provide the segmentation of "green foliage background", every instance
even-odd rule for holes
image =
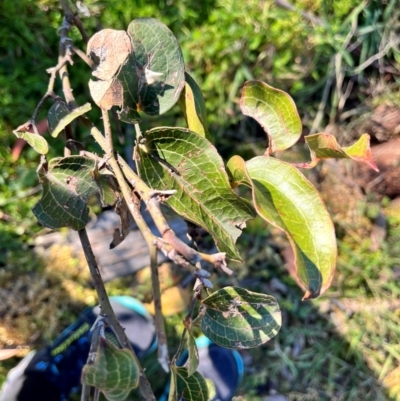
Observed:
[[[346,77],[351,77],[356,67],[378,52],[385,29],[399,29],[393,22],[400,9],[399,0],[297,0],[292,2],[298,10],[312,13],[326,22],[318,26],[311,24],[298,13],[279,8],[273,0],[148,0],[84,1],[97,16],[83,22],[91,35],[99,26],[124,30],[132,19],[144,16],[156,17],[171,28],[181,45],[187,68],[197,80],[205,96],[210,127],[218,146],[229,155],[233,142],[242,143],[241,151],[258,152],[257,141],[265,145],[265,138],[245,120],[239,121],[238,92],[246,79],[259,79],[288,92],[294,97],[307,132],[315,117],[327,82],[332,75],[331,62],[340,53],[343,59]],[[369,252],[370,243],[362,235],[354,234],[358,228],[335,221],[339,228],[339,272],[330,296],[358,299],[359,304],[351,316],[336,310],[330,305],[325,314],[319,315],[326,300],[317,301],[314,305],[299,302],[301,295],[283,269],[281,260],[268,244],[271,232],[258,222],[250,223],[249,232],[241,239],[247,262],[239,278],[260,277],[261,283],[255,290],[269,292],[268,283],[278,277],[290,291],[277,298],[285,315],[282,331],[275,343],[252,355],[252,374],[242,391],[246,400],[259,400],[258,394],[270,378],[278,378],[280,391],[292,393],[291,399],[357,400],[395,400],[396,393],[390,398],[381,387],[376,377],[382,380],[389,371],[400,364],[399,309],[381,309],[364,312],[361,305],[399,298],[398,287],[394,284],[400,263],[399,217],[390,217],[387,243],[377,251]],[[48,76],[44,70],[56,64],[59,38],[54,34],[62,22],[57,0],[2,0],[0,4],[0,268],[6,267],[8,273],[0,276],[0,285],[20,274],[33,274],[38,264],[28,257],[33,234],[40,230],[30,210],[36,201],[39,189],[35,171],[38,161],[37,153],[26,148],[18,161],[12,161],[11,152],[15,139],[11,131],[29,119],[38,101],[46,90]],[[84,63],[77,59],[71,72],[77,100],[81,105],[90,97],[87,87],[90,73]],[[359,73],[357,83],[361,89],[351,99],[353,107],[370,100],[365,91],[379,79],[378,71],[373,69]],[[346,52],[341,48],[355,20],[362,33],[358,52]],[[338,98],[333,88],[328,96],[322,122],[327,123],[336,117]],[[361,220],[371,221],[370,209],[386,205],[367,201],[356,210]],[[400,56],[393,48],[386,56],[398,69]],[[168,114],[170,126],[177,120],[177,108]],[[73,30],[76,46],[84,47],[77,31]],[[67,312],[61,310],[58,315],[64,326]],[[398,81],[390,89],[390,93],[398,96]],[[321,391],[315,397],[306,389],[312,387]],[[7,369],[0,364],[0,383]],[[296,355],[295,348],[302,343],[302,352]],[[332,317],[342,320],[327,324]],[[151,119],[144,124],[156,125]],[[19,258],[22,249],[25,258]],[[338,334],[337,326],[344,329]]]

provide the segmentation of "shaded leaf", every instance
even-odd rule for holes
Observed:
[[[120,193],[117,181],[114,175],[110,171],[106,170],[99,171],[95,170],[95,177],[97,184],[99,188],[100,196],[101,203],[103,207],[114,206],[120,198]]]
[[[48,125],[50,133],[53,137],[57,137],[60,132],[75,119],[91,110],[91,106],[90,103],[86,103],[85,105],[69,110],[65,103],[59,100],[53,104],[48,113]]]
[[[18,129],[13,131],[13,132],[16,136],[18,138],[24,139],[34,150],[40,154],[44,155],[48,153],[49,147],[48,149],[48,144],[45,138],[37,134],[29,132],[24,130],[22,131],[18,131]]]
[[[116,206],[115,211],[119,215],[120,219],[120,227],[114,230],[113,239],[110,245],[110,249],[114,248],[122,242],[128,235],[130,231],[131,214],[126,203],[124,199],[121,199]]]
[[[123,401],[128,397],[131,390],[138,387],[140,373],[131,351],[127,349],[120,349],[104,338],[100,337],[96,358],[93,364],[84,366],[82,372],[82,383],[93,386],[99,389],[109,401]]]
[[[332,158],[340,159],[341,158],[352,159],[366,164],[374,170],[379,171],[373,160],[370,145],[370,136],[367,134],[363,134],[359,139],[359,140],[349,147],[341,147],[337,142],[335,136],[328,134],[320,133],[318,134],[305,136],[306,142],[310,149],[311,159],[309,163],[296,164],[297,167],[306,168],[313,168],[320,160]]]
[[[242,90],[240,105],[243,114],[254,118],[264,129],[269,137],[269,146],[265,154],[271,154],[272,152],[285,150],[297,142],[300,137],[302,130],[302,124],[295,104],[290,96],[284,92],[274,88],[260,81],[247,81]]]
[[[205,380],[203,376],[198,372],[196,372],[190,376],[189,376],[186,368],[182,367],[171,366],[171,381],[170,392],[169,396],[168,401],[208,401],[208,388]]]
[[[256,347],[268,341],[276,335],[280,329],[281,325],[281,314],[278,303],[274,297],[249,291],[245,289],[237,287],[225,287],[212,294],[202,302],[206,309],[204,315],[201,321],[201,327],[204,334],[213,342],[224,347],[240,349]]]
[[[240,260],[240,256],[235,246],[236,240],[248,219],[253,218],[254,213],[250,204],[241,198],[231,189],[222,159],[212,144],[204,138],[186,129],[178,128],[159,128],[148,131],[145,135],[146,144],[139,147],[138,152],[140,159],[138,163],[140,175],[152,188],[160,190],[177,190],[176,194],[168,199],[167,203],[179,215],[203,228],[212,235],[219,250],[227,253],[227,256],[233,259]]]
[[[199,87],[193,78],[185,71],[185,86],[181,93],[178,103],[185,117],[189,130],[207,138],[208,140],[212,141],[212,139],[207,128],[206,107],[202,93]]]
[[[39,179],[43,186],[43,190],[42,197],[32,210],[39,222],[46,227],[54,229],[64,227],[68,227],[77,230],[84,228],[88,222],[89,216],[89,210],[87,207],[88,198],[93,194],[99,191],[94,177],[95,161],[89,158],[81,156],[72,156],[68,157],[51,159],[48,164],[41,165],[38,171]]]
[[[331,283],[335,269],[337,252],[334,226],[324,204],[315,188],[296,168],[289,164],[272,157],[263,156],[254,158],[245,163],[239,156],[234,156],[228,163],[227,167],[234,182],[249,185],[253,191],[253,200],[257,213],[268,222],[286,232],[295,255],[296,277],[299,283],[306,291],[303,299],[314,298],[325,292]]]
[[[189,377],[196,372],[199,364],[199,353],[196,344],[195,339],[191,331],[192,330],[188,330],[187,344],[188,348],[188,359],[186,363],[188,377]]]

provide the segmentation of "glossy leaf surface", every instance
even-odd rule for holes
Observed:
[[[139,369],[130,350],[124,349],[120,349],[104,338],[99,338],[99,343],[96,358],[93,364],[84,366],[82,373],[82,380],[85,384],[96,387],[103,393],[107,400],[112,401],[125,401],[132,389],[138,387],[139,381]]]
[[[295,104],[290,96],[286,93],[280,90],[274,88],[260,81],[247,81],[243,87],[240,102],[240,106],[243,114],[254,118],[264,129],[268,136],[269,142],[269,146],[266,153],[271,154],[272,152],[285,150],[296,143],[300,137],[302,130],[302,124]]]
[[[336,265],[336,240],[333,224],[324,204],[314,186],[302,175],[298,169],[289,164],[272,157],[263,156],[253,158],[245,163],[239,156],[234,156],[229,162],[227,167],[235,184],[243,183],[250,186],[253,191],[253,201],[258,214],[271,224],[285,231],[289,239],[295,255],[296,277],[299,283],[306,291],[304,299],[316,297],[325,292],[330,285]]]
[[[202,302],[206,310],[201,322],[201,327],[204,334],[215,343],[224,347],[240,349],[251,348],[256,347],[268,341],[277,334],[281,326],[281,314],[278,303],[274,297],[249,291],[245,289],[237,287],[227,287],[219,290],[211,295]]]
[[[146,132],[145,137],[146,143],[138,148],[140,158],[139,165],[140,176],[153,188],[160,190],[174,190],[178,192],[170,198],[167,203],[173,208],[176,213],[202,227],[213,236],[219,251],[227,253],[227,256],[233,259],[240,260],[240,256],[235,246],[236,240],[245,226],[245,222],[255,216],[250,204],[241,198],[232,190],[221,158],[213,145],[206,139],[186,129],[176,128],[159,128]]]
[[[211,136],[208,131],[207,124],[206,109],[204,99],[201,90],[194,79],[185,71],[185,86],[181,93],[178,103],[185,117],[189,130],[207,138],[207,139],[211,141]]]
[[[46,227],[54,229],[64,227],[68,227],[77,230],[84,228],[88,222],[89,216],[89,210],[87,206],[87,201],[90,196],[98,191],[97,183],[94,178],[95,160],[80,156],[71,156],[69,157],[51,159],[48,165],[42,165],[38,173],[40,181],[43,186],[42,199],[33,207],[33,212],[40,223]]]

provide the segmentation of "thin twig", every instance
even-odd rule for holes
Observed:
[[[85,54],[82,50],[73,45],[70,46],[70,47],[73,52],[77,55],[92,69],[94,68],[95,64],[92,59]]]
[[[74,24],[78,29],[79,30],[83,40],[86,45],[89,39],[89,38],[78,15],[72,11],[67,1],[63,0],[59,0],[65,16],[70,24]]]
[[[158,251],[156,246],[152,245],[149,250],[150,252],[150,259],[151,275],[153,294],[153,301],[155,313],[155,324],[157,336],[158,344],[158,360],[160,364],[166,372],[169,372],[169,355],[168,350],[167,339],[162,311],[160,284],[158,271],[157,254]]]
[[[78,231],[79,236],[94,284],[100,304],[101,312],[101,316],[107,317],[108,326],[112,329],[122,347],[131,350],[136,363],[140,371],[140,378],[139,387],[144,400],[156,400],[150,385],[136,355],[133,350],[132,346],[118,320],[115,315],[110,302],[101,277],[100,272],[87,235],[86,228]]]
[[[160,232],[164,240],[171,245],[191,263],[194,265],[200,260],[200,256],[195,250],[179,239],[169,225],[162,212],[160,206],[160,201],[158,196],[154,196],[157,191],[154,191],[145,184],[130,167],[123,158],[119,156],[118,158],[118,162],[123,172],[130,182],[135,181],[135,190],[147,206],[149,212],[157,228]]]

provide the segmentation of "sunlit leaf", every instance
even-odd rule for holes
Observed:
[[[172,207],[176,213],[202,227],[213,236],[219,251],[227,253],[227,256],[233,259],[240,260],[240,256],[235,246],[236,240],[245,226],[245,222],[255,215],[250,204],[241,198],[231,189],[222,159],[212,144],[206,139],[186,129],[178,128],[159,128],[148,131],[144,136],[146,143],[138,148],[140,158],[138,162],[140,175],[152,188],[160,190],[177,190],[176,194],[167,201],[168,205]]]
[[[243,114],[251,117],[258,121],[267,133],[269,141],[269,146],[266,153],[271,154],[272,152],[285,150],[297,142],[300,137],[302,130],[302,124],[295,104],[290,96],[284,92],[274,88],[260,81],[247,81],[242,90],[240,105]]]
[[[341,147],[337,142],[335,136],[328,134],[320,133],[318,134],[305,136],[306,142],[310,149],[311,157],[311,161],[308,163],[296,164],[296,166],[303,168],[313,168],[320,160],[332,158],[340,159],[341,158],[352,159],[356,161],[364,163],[376,171],[379,171],[373,160],[370,145],[370,136],[367,134],[363,134],[359,139],[359,140],[349,147]]]
[[[278,303],[274,297],[249,291],[245,289],[237,287],[227,287],[219,290],[211,295],[202,302],[206,310],[201,322],[201,327],[204,334],[216,344],[229,348],[243,349],[256,347],[268,341],[277,334],[281,326],[281,314]]]
[[[25,131],[20,131],[16,130],[12,132],[19,138],[24,139],[34,150],[40,154],[44,155],[48,153],[49,147],[48,149],[48,144],[45,138],[37,134]]]
[[[189,129],[193,132],[205,137],[211,141],[211,136],[207,128],[206,108],[202,93],[199,87],[193,78],[185,71],[185,86],[181,93],[178,103],[185,117]]]
[[[89,42],[87,52],[96,65],[92,74],[99,80],[90,80],[89,87],[93,98],[98,106],[108,110],[115,106],[120,108],[119,116],[121,120],[131,123],[140,122],[139,110],[151,115],[160,115],[169,110],[178,100],[185,83],[184,76],[184,65],[182,53],[178,43],[171,31],[163,23],[151,18],[140,18],[134,20],[129,24],[127,32],[108,29],[103,30],[95,34]]]
[[[60,132],[75,119],[91,110],[91,106],[90,103],[86,103],[85,105],[69,110],[65,103],[62,101],[56,101],[50,109],[48,113],[48,124],[50,133],[53,137],[57,137]]]
[[[185,83],[183,56],[178,41],[168,27],[157,20],[152,18],[139,18],[132,21],[129,25],[127,30],[132,42],[135,54],[135,67],[138,73],[139,79],[139,109],[150,115],[159,115],[164,113],[170,109],[178,100]]]
[[[126,349],[119,349],[106,339],[100,337],[96,358],[93,364],[84,366],[82,373],[82,383],[93,386],[99,389],[109,401],[124,401],[129,395],[132,389],[138,387],[140,373],[137,364],[131,351]]]
[[[273,225],[285,231],[289,239],[295,255],[296,277],[299,283],[306,291],[304,299],[316,297],[325,292],[331,283],[335,268],[337,251],[335,233],[333,224],[324,204],[314,186],[300,173],[298,169],[289,164],[272,157],[263,156],[254,158],[245,163],[239,156],[234,156],[228,163],[227,167],[235,184],[243,183],[251,187],[253,191],[253,200],[257,213],[264,219]]]
[[[64,227],[68,227],[78,230],[85,227],[89,218],[89,210],[87,206],[88,198],[93,194],[98,192],[97,184],[94,177],[95,161],[89,158],[80,156],[71,156],[69,157],[51,159],[47,166],[47,164],[42,165],[38,171],[39,179],[43,186],[43,192],[42,197],[32,210],[39,222],[46,227],[54,229]]]

